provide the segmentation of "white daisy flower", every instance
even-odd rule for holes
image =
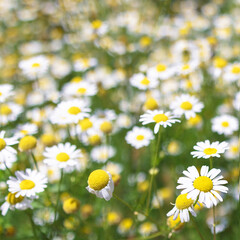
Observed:
[[[16,163],[17,158],[16,154],[12,154],[12,153],[7,152],[3,155],[4,154],[0,154],[0,170],[6,170],[6,167],[10,169],[11,169],[12,166],[15,161]]]
[[[104,163],[109,159],[113,157],[116,153],[116,151],[112,146],[108,146],[104,145],[102,146],[94,147],[91,152],[91,154],[90,154],[93,161],[100,163]]]
[[[97,88],[95,84],[87,82],[88,81],[82,81],[78,83],[71,83],[66,85],[63,90],[63,95],[66,96],[82,97],[85,96],[92,96],[96,95],[97,91]]]
[[[187,177],[181,177],[177,180],[180,185],[177,186],[177,189],[183,189],[181,193],[184,194],[188,193],[187,197],[192,199],[195,200],[199,197],[198,201],[201,203],[205,204],[207,208],[211,208],[212,204],[217,205],[217,199],[220,201],[224,201],[218,192],[222,192],[227,193],[228,189],[227,187],[221,185],[229,183],[225,180],[222,180],[223,176],[217,176],[221,171],[222,170],[213,168],[209,171],[208,172],[209,168],[208,166],[202,166],[200,172],[200,176],[198,171],[195,166],[187,167],[187,171],[183,171],[183,174]]]
[[[79,58],[74,61],[74,71],[78,72],[82,72],[87,70],[88,69],[92,67],[95,67],[96,66],[98,62],[96,58]]]
[[[130,84],[135,87],[141,90],[153,89],[154,88],[158,85],[158,80],[155,78],[151,78],[148,76],[146,76],[142,73],[136,73],[138,74],[134,74],[130,79]]]
[[[19,66],[19,67],[22,71],[24,75],[28,77],[29,79],[33,80],[37,78],[41,77],[47,72],[49,65],[49,61],[45,56],[41,55],[37,56],[36,56],[29,59],[20,61]]]
[[[16,177],[14,177],[10,176],[8,181],[7,182],[7,183],[9,187],[9,192],[14,193],[16,193],[15,197],[23,196],[30,197],[34,197],[38,193],[43,192],[47,185],[48,180],[47,179],[42,173],[35,171],[37,170],[26,169],[24,173],[24,171],[16,171],[15,173]]]
[[[23,107],[15,103],[10,102],[8,103],[4,103],[0,105],[0,124],[4,125],[8,123],[8,122],[15,121],[22,111],[23,111]]]
[[[193,203],[194,205],[194,200],[190,198],[187,198],[187,194],[180,194],[176,199],[173,209],[167,213],[168,218],[169,217],[174,215],[173,220],[176,220],[180,214],[180,218],[181,222],[189,222],[190,220],[189,211],[195,218],[196,216],[196,214],[194,210]]]
[[[33,135],[37,133],[38,129],[37,125],[32,123],[25,123],[27,124],[19,125],[17,128],[15,135],[17,138],[21,138],[27,135]]]
[[[6,160],[9,155],[9,154],[13,154],[16,155],[17,153],[17,152],[13,147],[9,147],[18,143],[18,141],[16,137],[7,138],[5,137],[4,136],[6,132],[5,131],[1,131],[0,134],[0,156],[4,159],[6,156]]]
[[[238,159],[240,150],[240,139],[237,137],[233,137],[233,138],[229,140],[229,148],[225,153],[225,157],[228,159]]]
[[[104,198],[107,202],[108,201],[112,198],[112,194],[114,190],[114,184],[110,173],[106,171],[99,169],[94,171],[89,175],[88,180],[88,185],[86,188],[90,193],[94,194],[98,197],[100,198]]]
[[[171,103],[170,107],[173,111],[174,114],[178,116],[182,116],[184,114],[186,118],[186,119],[190,119],[191,117],[195,117],[197,112],[198,113],[201,112],[202,108],[204,107],[203,103],[199,102],[199,100],[193,96],[192,96],[188,94],[183,94],[175,98],[175,100]]]
[[[142,148],[140,147],[148,146],[151,140],[155,138],[154,137],[152,132],[150,129],[142,127],[135,127],[130,131],[128,132],[125,138],[126,142],[137,149]]]
[[[161,63],[159,63],[159,64],[155,66],[148,69],[147,71],[147,75],[151,78],[165,80],[170,78],[171,77],[175,74],[174,68]]]
[[[5,216],[10,208],[10,210],[13,210],[17,209],[20,210],[25,210],[29,208],[32,208],[31,204],[32,200],[33,199],[27,199],[26,197],[22,196],[16,197],[16,193],[8,193],[8,194],[5,198],[6,201],[4,202],[0,208],[1,211],[3,216]]]
[[[155,123],[154,131],[155,135],[159,130],[159,127],[162,126],[165,128],[168,126],[172,126],[172,124],[176,122],[180,122],[180,120],[176,119],[175,116],[172,115],[171,112],[165,112],[165,114],[163,110],[152,110],[154,111],[148,110],[146,113],[140,116],[140,120],[139,121],[144,125],[151,123]]]
[[[77,134],[81,134],[87,131],[88,131],[93,128],[95,123],[98,120],[94,117],[96,116],[90,116],[92,117],[81,119],[83,120],[79,120],[78,124],[76,126],[76,132]]]
[[[100,130],[95,128],[90,128],[92,129],[87,130],[86,134],[81,134],[81,141],[86,145],[99,145],[101,143],[104,136],[104,135]]]
[[[75,99],[75,100],[64,101],[59,104],[58,104],[53,113],[51,117],[50,115],[50,119],[53,124],[65,124],[78,123],[78,121],[83,119],[87,117],[89,117],[90,108],[87,107],[85,102],[84,101]]]
[[[102,21],[98,19],[97,19],[91,22],[91,28],[93,32],[91,33],[95,33],[99,35],[102,35],[106,33],[108,29],[108,27],[107,23]]]
[[[46,147],[44,153],[43,151],[43,156],[46,158],[42,161],[46,164],[50,166],[55,166],[60,168],[64,168],[69,167],[76,166],[79,158],[82,157],[81,151],[77,149],[78,148],[74,145],[72,145],[68,142],[64,144],[62,143],[60,143],[56,146],[50,147]]]
[[[142,223],[139,227],[139,233],[143,236],[148,236],[153,233],[157,231],[157,229],[156,225],[150,222],[146,222]]]
[[[233,103],[233,107],[238,111],[240,111],[240,92],[237,92],[234,98]]]
[[[238,81],[236,80],[240,79],[240,63],[235,63],[228,65],[224,70],[223,79],[227,82],[231,82],[229,83],[233,82]]]
[[[219,143],[219,141],[217,141],[212,143],[211,144],[209,140],[204,141],[206,142],[197,142],[196,146],[193,147],[196,151],[191,152],[191,156],[192,154],[194,159],[195,157],[200,158],[204,158],[206,159],[212,157],[217,157],[219,158],[221,153],[223,153],[229,148],[227,142],[223,142]]]
[[[218,134],[231,135],[231,134],[239,129],[239,125],[238,120],[236,117],[229,115],[225,114],[227,115],[218,116],[212,119],[212,130],[213,132],[217,132]]]
[[[0,84],[0,103],[6,102],[5,101],[6,99],[14,94],[13,91],[13,86],[9,84]]]

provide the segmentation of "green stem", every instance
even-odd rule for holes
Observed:
[[[8,168],[6,163],[7,162],[3,161],[6,168],[10,175],[13,176],[13,175],[12,171]]]
[[[128,207],[130,211],[134,213],[134,211],[128,203],[119,197],[114,193],[113,192],[113,197],[119,201],[127,207]]]
[[[150,182],[150,186],[149,186],[147,198],[146,209],[146,215],[150,214],[149,213],[149,210],[151,195],[153,182],[155,174],[151,174]],[[159,152],[160,139],[161,135],[160,133],[161,131],[161,126],[160,126],[158,134],[158,137],[156,147],[155,157],[152,163],[152,168],[154,169],[156,166],[157,161]]]
[[[38,165],[35,157],[32,151],[31,150],[31,155],[35,166],[37,170],[38,172],[39,170]]]
[[[59,181],[58,188],[57,200],[55,208],[54,219],[53,223],[55,224],[57,216],[57,212],[60,199],[60,191],[61,185],[63,178],[63,169],[61,169],[61,176]]]
[[[194,219],[193,217],[192,220],[192,221],[195,228],[201,239],[201,240],[205,240],[204,239],[203,235],[202,235],[200,230],[199,229],[197,224]]]
[[[39,239],[37,235],[37,232],[35,224],[32,218],[32,215],[29,213],[27,213],[28,216],[30,221],[33,233],[35,239],[38,240]]]
[[[215,216],[215,205],[213,205],[213,239],[216,240],[216,231]],[[213,159],[214,158],[210,157],[210,169],[214,168],[213,167]]]

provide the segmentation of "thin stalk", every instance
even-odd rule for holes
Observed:
[[[5,166],[7,170],[11,176],[13,175],[12,171],[8,168],[6,163],[7,162],[3,161]]]
[[[203,235],[202,235],[200,230],[199,229],[197,224],[193,218],[192,219],[192,220],[194,227],[196,230],[198,234],[201,239],[201,240],[205,240],[204,239]]]
[[[149,186],[147,198],[146,211],[146,215],[150,214],[149,213],[149,209],[151,196],[152,187],[155,174],[151,174],[150,182],[150,186]],[[161,126],[160,126],[158,134],[158,137],[156,147],[155,157],[153,162],[152,165],[153,170],[156,166],[157,161],[159,152],[160,139],[161,135]]]
[[[37,235],[37,231],[34,221],[33,223],[32,215],[29,213],[27,213],[28,216],[30,221],[33,233],[35,239],[38,240],[39,239]]]
[[[113,192],[113,197],[119,201],[127,207],[128,207],[131,212],[135,212],[134,211],[128,203],[119,197],[114,193]]]
[[[215,216],[215,205],[213,205],[213,239],[216,240],[216,231]],[[214,158],[210,157],[210,169],[214,168],[213,167],[213,159]]]
[[[35,157],[32,151],[31,150],[31,155],[35,166],[37,170],[38,172],[39,170],[38,165]]]

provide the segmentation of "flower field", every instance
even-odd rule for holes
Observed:
[[[240,98],[240,0],[199,0],[138,0],[0,0],[0,198],[0,240],[155,240],[167,239],[178,240],[240,240],[240,206],[239,202],[240,184],[240,140],[239,136]]]

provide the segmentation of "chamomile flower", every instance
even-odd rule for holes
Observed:
[[[145,75],[141,73],[136,73],[138,74],[134,74],[130,79],[130,81],[131,85],[141,90],[145,90],[155,88],[158,84],[158,80],[157,82],[156,78],[150,78],[149,76],[145,76]]]
[[[172,126],[172,124],[176,122],[180,122],[180,120],[176,119],[174,115],[173,116],[171,112],[165,112],[165,114],[163,110],[152,110],[154,111],[148,110],[146,113],[140,116],[140,120],[139,121],[144,125],[151,123],[155,123],[154,131],[155,135],[159,130],[160,126],[162,126],[165,128],[168,126]]]
[[[2,210],[2,214],[4,217],[7,213],[9,209],[12,210],[18,209],[19,210],[25,210],[29,208],[32,208],[31,204],[32,200],[33,199],[27,199],[26,197],[22,196],[20,196],[16,197],[16,193],[7,193],[9,194],[5,197],[5,201],[0,208],[1,212]]]
[[[15,121],[20,114],[23,110],[23,107],[17,104],[12,102],[7,102],[9,103],[4,103],[0,105],[0,124],[6,125],[8,122]]]
[[[78,97],[91,96],[95,95],[97,92],[97,88],[95,84],[87,82],[88,81],[82,81],[78,83],[71,83],[65,86],[63,93],[63,95],[70,96]]]
[[[182,222],[189,222],[190,219],[189,212],[194,216],[196,217],[196,214],[194,210],[193,203],[194,205],[194,200],[190,198],[188,198],[186,193],[184,194],[180,194],[176,199],[173,209],[167,213],[167,215],[168,217],[173,216],[173,220],[175,220],[180,216],[181,223]]]
[[[88,180],[88,185],[86,188],[90,193],[94,194],[98,197],[100,198],[104,198],[107,202],[108,201],[112,198],[112,194],[114,190],[114,184],[110,173],[101,169],[99,169],[94,171],[89,175]]]
[[[150,129],[142,127],[135,127],[130,131],[128,132],[125,138],[126,142],[137,149],[142,148],[140,147],[148,146],[150,142],[154,137],[152,132]]]
[[[211,144],[209,140],[204,141],[206,142],[197,142],[196,146],[193,147],[196,151],[191,152],[191,156],[192,154],[195,159],[195,157],[200,158],[204,158],[206,159],[212,157],[217,157],[219,158],[221,153],[223,153],[229,148],[227,142],[223,142],[219,143],[218,141],[212,143]]]
[[[234,82],[238,80],[239,78],[240,80],[240,63],[234,63],[229,65],[224,69],[225,71],[223,75],[223,79],[227,82]]]
[[[92,149],[91,154],[90,154],[93,161],[100,163],[104,163],[109,159],[113,157],[115,155],[116,151],[112,146],[108,146],[104,145],[103,146],[99,146]]]
[[[229,148],[225,153],[225,157],[228,159],[238,159],[240,150],[240,139],[237,137],[232,137],[234,138],[230,139],[229,144]]]
[[[50,118],[51,122],[55,124],[55,123],[60,124],[65,124],[78,123],[78,121],[83,119],[87,117],[89,117],[90,108],[87,107],[85,102],[84,101],[75,99],[75,100],[64,101],[59,104],[58,105],[55,109],[53,114]]]
[[[143,236],[148,236],[152,233],[156,232],[157,230],[157,229],[156,225],[150,222],[145,222],[139,226],[139,233]]]
[[[186,119],[190,119],[191,117],[195,117],[197,112],[198,113],[201,112],[202,108],[204,107],[203,103],[199,102],[199,100],[193,96],[191,96],[188,94],[183,94],[179,96],[175,98],[175,99],[170,106],[170,107],[175,115],[180,116],[185,115]]]
[[[16,193],[15,197],[24,196],[28,197],[32,197],[36,196],[37,193],[43,192],[47,185],[48,180],[47,179],[42,173],[36,171],[36,170],[27,169],[24,171],[16,171],[15,173],[16,177],[14,177],[10,176],[8,181],[7,182],[9,188],[9,192],[14,193]]]
[[[0,170],[5,170],[7,168],[11,168],[13,163],[16,162],[17,158],[16,154],[11,153],[7,152],[6,152],[3,154],[2,155],[0,151]]]
[[[175,74],[175,72],[173,68],[174,67],[171,67],[165,64],[160,63],[156,65],[157,66],[152,67],[147,71],[147,75],[151,78],[163,80],[169,79],[171,77]]]
[[[78,148],[74,145],[69,144],[68,142],[64,144],[60,143],[56,146],[51,147],[47,147],[42,155],[46,158],[42,161],[46,164],[50,166],[55,166],[60,168],[64,168],[69,167],[76,166],[79,158],[82,157],[81,151],[77,149]]]
[[[90,68],[96,66],[98,62],[96,58],[79,58],[74,61],[74,71],[79,72],[81,72],[85,71]]]
[[[218,116],[212,119],[212,130],[213,132],[217,132],[219,134],[223,134],[227,136],[231,134],[239,129],[238,119],[236,117],[229,115],[225,114],[227,115]]]
[[[176,66],[176,72],[180,75],[187,75],[195,71],[198,66],[198,62],[196,61],[192,61],[192,62],[180,64],[181,65]]]
[[[200,175],[195,166],[187,167],[187,171],[183,171],[183,174],[187,177],[181,177],[177,180],[180,185],[177,186],[177,189],[183,189],[181,193],[183,194],[187,194],[187,198],[195,200],[199,197],[199,202],[204,204],[209,209],[213,204],[217,206],[217,199],[222,202],[223,200],[219,193],[220,192],[228,193],[228,188],[222,185],[229,183],[225,180],[222,180],[224,176],[218,176],[221,171],[222,170],[213,168],[209,171],[209,166],[201,166]]]
[[[0,103],[6,102],[5,101],[6,99],[13,95],[13,86],[9,84],[1,84],[0,87]]]
[[[19,125],[17,128],[16,134],[14,135],[18,138],[21,138],[27,135],[33,135],[37,133],[38,129],[37,125],[32,123],[25,123],[27,124]]]
[[[5,131],[1,131],[0,134],[0,155],[4,158],[5,155],[8,154],[15,154],[18,152],[12,147],[10,146],[17,144],[18,142],[16,137],[14,137],[8,138],[4,137],[6,132]]]
[[[29,79],[33,80],[37,78],[41,77],[47,72],[49,65],[49,61],[45,56],[41,55],[37,56],[36,56],[29,59],[20,61],[19,66],[19,67],[22,71],[24,75],[28,77]]]

